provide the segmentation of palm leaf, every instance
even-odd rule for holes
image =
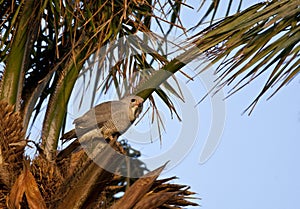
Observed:
[[[15,109],[19,110],[20,108],[19,102],[21,98],[21,94],[23,86],[24,78],[24,73],[29,63],[30,53],[33,47],[32,38],[36,35],[37,31],[37,25],[39,17],[38,15],[35,20],[33,16],[37,7],[33,3],[33,1],[25,2],[17,6],[18,7],[16,15],[14,15],[11,21],[11,26],[5,30],[4,38],[8,39],[13,27],[16,27],[17,29],[12,43],[5,46],[9,45],[11,49],[9,55],[5,57],[7,65],[0,83],[0,99],[4,99],[8,101],[11,105],[17,104]],[[21,7],[22,7],[22,11],[19,17],[20,21],[16,21],[16,18]],[[29,24],[31,25],[29,28]]]
[[[216,23],[194,36],[193,40],[196,45],[207,52],[212,63],[219,63],[217,73],[219,74],[218,81],[221,87],[236,82],[231,91],[234,93],[263,73],[270,71],[269,77],[264,87],[254,101],[249,107],[252,110],[255,105],[262,96],[271,88],[276,85],[278,86],[274,93],[296,76],[299,71],[299,65],[295,64],[299,62],[299,43],[300,39],[299,22],[299,1],[273,1],[271,2],[259,3],[238,14],[229,17]],[[202,46],[210,46],[206,49]],[[283,75],[287,76],[282,80]]]
[[[204,7],[207,7],[205,12],[204,14],[198,23],[191,29],[197,29],[200,25],[204,23],[204,21],[210,17],[210,24],[212,24],[214,20],[215,22],[216,17],[218,17],[221,15],[217,15],[218,9],[219,11],[222,6],[221,11],[224,11],[224,7],[227,5],[225,16],[226,17],[231,13],[239,13],[243,3],[243,0],[240,0],[237,7],[235,12],[231,12],[231,11],[233,8],[233,0],[228,1],[216,0],[211,1],[208,6],[208,2],[205,0],[203,0],[198,10],[201,12]]]

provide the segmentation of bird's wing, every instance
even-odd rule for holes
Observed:
[[[85,113],[84,115],[76,119],[75,119],[73,123],[75,124],[76,128],[86,129],[90,129],[94,127],[95,127],[96,123],[98,127],[102,127],[104,123],[112,118],[112,113],[116,111],[122,110],[124,108],[124,104],[122,102],[118,101],[108,101],[110,102],[105,102],[98,105],[93,108]]]

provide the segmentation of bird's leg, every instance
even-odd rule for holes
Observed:
[[[112,146],[115,144],[118,138],[118,136],[116,135],[110,135],[107,139],[110,141],[108,143]]]
[[[124,155],[126,155],[126,152],[120,142],[117,141],[117,140],[120,135],[118,132],[117,134],[116,134],[109,136],[107,143],[117,151]]]
[[[116,142],[117,140],[120,135],[119,133],[114,133],[116,134],[113,134],[109,135],[106,139],[108,144],[109,143],[112,147]]]

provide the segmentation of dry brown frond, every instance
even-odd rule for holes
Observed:
[[[17,179],[12,188],[9,195],[7,203],[8,208],[12,208],[12,209],[16,208],[21,208],[21,205],[24,199],[24,193],[28,204],[28,207],[32,209],[46,209],[46,205],[42,195],[41,194],[36,181],[34,177],[28,168],[30,166],[26,165],[24,169]]]
[[[32,161],[31,170],[34,177],[36,181],[39,186],[39,188],[44,199],[47,204],[51,204],[52,200],[52,198],[57,191],[57,189],[61,184],[63,180],[63,178],[60,172],[60,171],[54,162],[50,162],[40,155]]]
[[[1,192],[5,190],[8,191],[9,188],[11,188],[17,177],[22,169],[24,157],[24,149],[26,145],[26,141],[24,140],[25,134],[23,130],[22,122],[22,118],[19,112],[14,112],[14,106],[10,105],[5,101],[0,101],[0,184],[1,188],[5,188]]]
[[[10,105],[5,101],[0,101],[0,138],[1,154],[0,163],[9,162],[9,163],[18,162],[20,158],[23,158],[23,154],[26,143],[24,139],[25,134],[23,130],[22,123],[22,118],[19,112],[14,112],[14,106]]]
[[[153,183],[159,175],[165,166],[165,165],[147,174],[142,178],[138,179],[132,186],[128,188],[123,197],[115,204],[111,207],[111,209],[124,208],[131,208],[147,193],[153,184]]]
[[[180,208],[183,206],[198,206],[198,204],[191,202],[187,200],[187,196],[195,194],[194,192],[188,191],[189,187],[182,185],[166,183],[167,182],[177,177],[175,177],[159,180],[155,180],[159,175],[163,169],[165,165],[147,174],[141,178],[136,181],[132,186],[127,189],[123,197],[112,206],[111,209],[118,208],[128,209],[131,208],[137,209],[148,208]]]

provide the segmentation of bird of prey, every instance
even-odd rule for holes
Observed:
[[[85,134],[89,132],[98,128],[101,132],[103,138],[108,138],[116,134],[123,134],[131,125],[139,115],[142,111],[144,99],[138,96],[132,95],[125,97],[118,101],[110,101],[102,103],[96,106],[88,111],[80,117],[74,120],[73,125],[74,123],[76,128],[64,134],[61,139],[65,141],[69,140],[77,136],[79,138]]]

